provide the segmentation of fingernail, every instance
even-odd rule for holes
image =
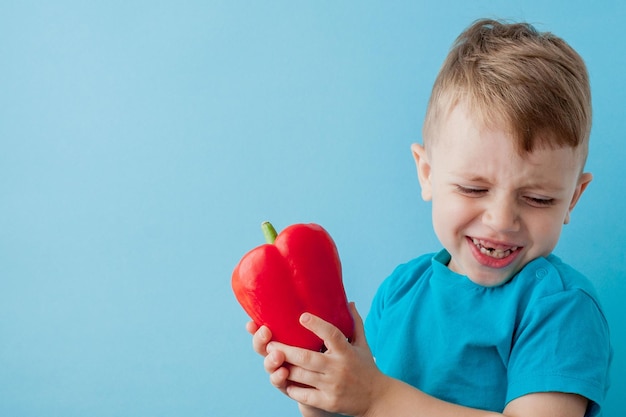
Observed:
[[[311,318],[310,314],[307,313],[303,313],[300,318],[300,322],[303,324],[309,322]]]

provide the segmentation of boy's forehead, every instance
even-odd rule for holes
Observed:
[[[511,127],[506,123],[505,119],[494,114],[489,114],[482,109],[479,105],[473,103],[469,103],[467,99],[455,98],[449,95],[444,95],[439,101],[435,117],[436,121],[433,127],[431,142],[439,142],[447,137],[449,129],[462,125],[463,129],[475,131],[492,130],[512,131]]]
[[[467,145],[470,138],[496,132],[501,135],[505,136],[507,140],[513,143],[514,139],[510,129],[504,121],[490,119],[479,110],[475,108],[471,108],[463,101],[457,101],[447,106],[442,108],[439,114],[437,126],[431,133],[431,137],[428,141],[432,147],[444,147],[442,148],[461,147]]]
[[[526,131],[519,131],[518,127],[503,114],[489,109],[465,96],[461,93],[444,93],[439,99],[436,112],[428,130],[428,137],[424,136],[424,144],[428,153],[436,146],[440,144],[449,149],[452,146],[463,146],[464,142],[459,142],[451,130],[468,136],[472,134],[481,135],[491,132],[499,132],[504,140],[514,148],[521,157],[526,158],[542,150],[551,150],[563,148],[569,149],[582,170],[585,164],[587,155],[587,142],[583,141],[579,146],[568,146],[566,140],[553,136],[557,134],[548,127],[541,129],[534,128]],[[525,139],[526,133],[533,131],[532,137]],[[528,140],[530,145],[524,142]]]
[[[483,123],[481,119],[475,119],[466,111],[461,108],[453,109],[437,131],[437,135],[428,144],[426,148],[431,160],[435,165],[444,164],[461,174],[479,177],[485,169],[491,166],[495,163],[501,167],[512,167],[529,175],[533,174],[537,171],[552,172],[556,169],[564,169],[578,174],[582,171],[584,164],[584,157],[580,148],[538,146],[531,151],[520,151],[511,132],[504,127],[492,126]],[[547,143],[550,141],[538,141],[538,143]]]
[[[431,138],[425,143],[426,149],[429,153],[436,149],[440,149],[444,155],[455,151],[466,153],[482,141],[481,139],[489,137],[497,137],[503,148],[508,148],[511,152],[506,157],[512,160],[514,156],[524,159],[529,164],[537,164],[543,153],[551,153],[553,157],[563,158],[583,168],[585,160],[585,153],[582,146],[575,147],[567,146],[549,146],[556,141],[540,135],[551,135],[546,131],[537,134],[534,149],[530,151],[522,150],[518,144],[518,140],[512,127],[504,118],[485,114],[479,108],[469,105],[464,101],[457,101],[440,115],[439,125],[431,134]],[[563,152],[554,153],[555,150],[563,150]]]

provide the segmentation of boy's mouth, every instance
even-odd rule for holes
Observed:
[[[471,238],[472,243],[474,244],[481,254],[491,257],[495,259],[502,259],[508,257],[520,248],[517,246],[507,246],[501,245],[486,241],[475,238]]]

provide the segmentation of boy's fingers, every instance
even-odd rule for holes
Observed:
[[[309,349],[286,345],[276,342],[271,342],[267,348],[269,355],[276,351],[280,351],[284,355],[282,359],[288,364],[293,365],[307,369],[318,369],[323,366],[323,354]]]
[[[254,335],[254,334],[259,328],[255,322],[251,320],[246,323],[246,329],[250,334]]]
[[[267,345],[270,341],[272,336],[271,332],[266,326],[262,326],[253,334],[252,343],[254,351],[264,356],[267,354]]]
[[[311,331],[324,341],[324,344],[328,350],[339,351],[345,350],[349,347],[349,343],[341,331],[335,326],[316,316],[309,313],[303,313],[300,317],[300,324]]]
[[[281,367],[274,372],[270,374],[270,383],[277,388],[283,390],[287,387],[288,383],[289,371],[286,367]]]
[[[284,364],[285,360],[285,355],[281,350],[276,350],[267,354],[264,360],[264,367],[267,373],[272,373],[279,369]]]
[[[354,302],[350,302],[349,305],[350,311],[352,315],[354,322],[354,333],[352,339],[353,344],[358,345],[365,343],[365,333],[363,320],[357,310]]]
[[[301,404],[312,406],[316,406],[321,403],[321,393],[317,390],[310,387],[304,386],[297,384],[292,384],[286,387],[286,392],[289,397]]]

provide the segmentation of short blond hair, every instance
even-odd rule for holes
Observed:
[[[459,102],[464,102],[473,116],[479,117],[478,121],[487,126],[506,126],[516,142],[516,146],[521,154],[532,152],[536,147],[544,148],[581,147],[584,161],[587,154],[592,115],[589,79],[585,63],[578,53],[563,40],[549,32],[539,32],[532,25],[525,23],[509,23],[487,19],[473,22],[455,41],[435,81],[427,110],[423,131],[424,146],[435,139],[437,126]]]

